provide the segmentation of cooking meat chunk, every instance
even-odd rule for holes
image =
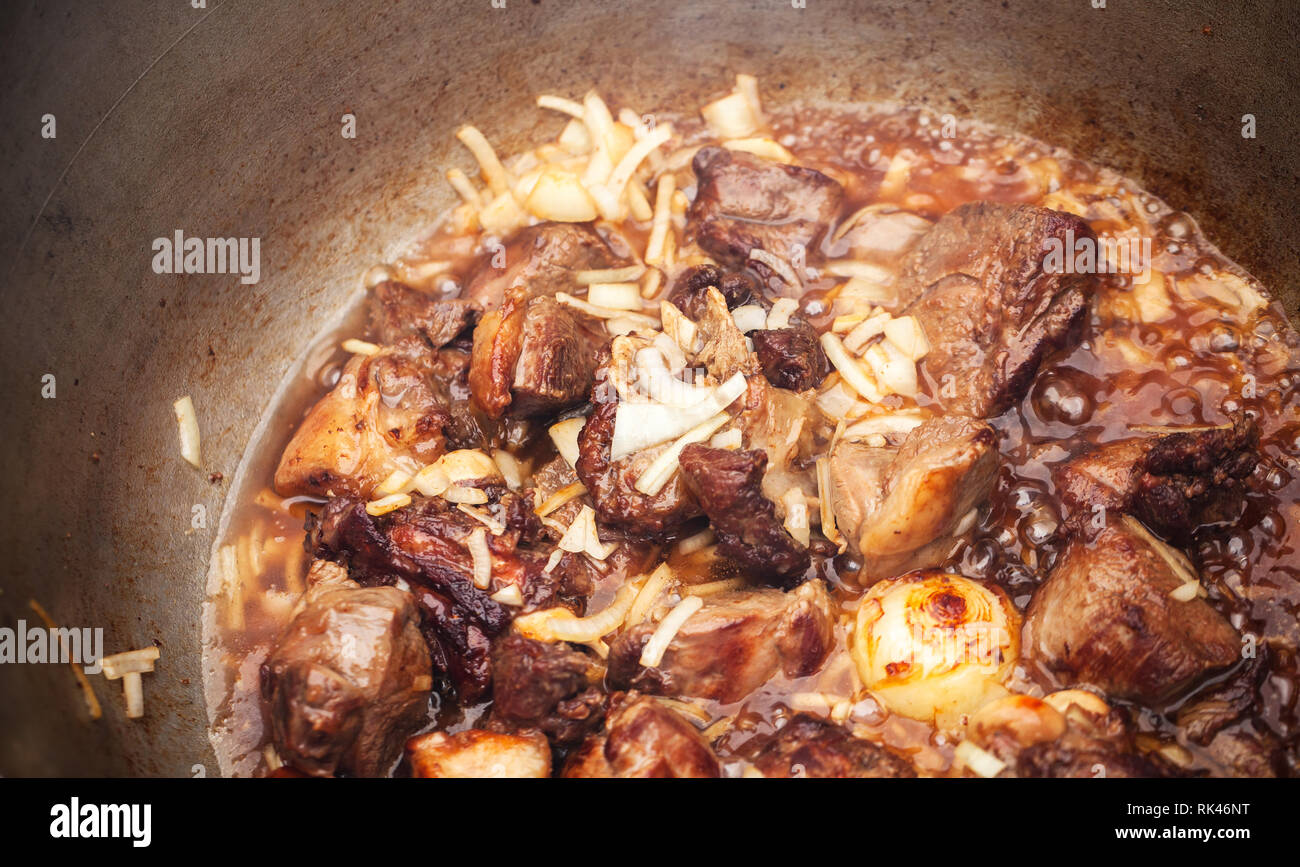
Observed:
[[[817,387],[830,372],[830,364],[822,348],[816,330],[806,323],[798,323],[790,327],[779,329],[756,330],[750,335],[760,364],[766,377],[774,386],[794,391],[802,391]]]
[[[721,449],[697,443],[685,446],[680,458],[680,472],[708,518],[717,538],[720,551],[756,574],[787,584],[796,583],[812,564],[808,549],[792,537],[777,517],[775,507],[762,493],[762,482],[768,459],[766,452],[757,449],[745,451]]]
[[[842,727],[805,713],[794,715],[775,735],[765,741],[753,759],[753,765],[767,777],[838,778],[887,778],[916,777],[915,771],[909,763],[873,743],[853,736]]]
[[[410,506],[377,518],[366,513],[364,502],[335,497],[324,508],[313,532],[312,543],[319,556],[345,563],[354,577],[366,584],[390,584],[399,579],[406,581],[422,616],[422,624],[438,673],[448,678],[461,700],[469,703],[483,697],[491,686],[491,640],[507,627],[512,612],[488,596],[508,583],[519,586],[527,611],[573,601],[558,577],[543,571],[546,555],[520,546],[521,540],[537,532],[536,518],[520,496],[493,490],[485,509],[507,529],[499,535],[487,534],[494,588],[480,589],[473,584],[473,557],[468,548],[468,537],[484,525],[440,498],[417,498]]]
[[[749,260],[750,252],[757,247],[788,262],[811,261],[826,230],[838,213],[844,190],[838,182],[815,170],[771,161],[746,153],[713,146],[702,148],[693,159],[693,168],[698,180],[698,192],[688,214],[697,244],[721,262],[735,266],[748,265],[766,277],[767,266]]]
[[[488,315],[475,331],[473,361],[470,374],[471,388],[478,404],[492,417],[498,417],[508,409],[514,414],[524,416],[549,415],[584,401],[592,389],[599,351],[609,339],[603,325],[594,318],[559,303],[549,296],[538,296],[518,304],[510,298],[500,310]]]
[[[833,641],[834,613],[827,589],[821,580],[810,580],[789,593],[773,589],[734,591],[706,597],[703,606],[683,623],[656,666],[647,669],[640,664],[641,652],[657,625],[649,622],[632,627],[611,642],[608,675],[610,682],[661,695],[699,697],[727,703],[742,700],[779,672],[792,679],[814,673],[825,660]]]
[[[494,246],[486,250],[473,276],[467,281],[463,297],[489,311],[496,310],[509,298],[526,299],[575,289],[574,271],[616,268],[628,263],[615,253],[591,224],[546,222],[519,229],[506,242],[503,249]]]
[[[438,359],[419,337],[408,337],[372,356],[355,356],[348,362],[334,388],[314,405],[285,449],[275,473],[274,488],[284,496],[310,495],[317,496],[345,495],[368,496],[373,487],[397,469],[410,469],[437,459],[445,449],[445,429],[450,419],[432,375]]]
[[[764,376],[750,376],[735,424],[742,432],[743,442],[750,448],[761,449],[767,453],[768,463],[763,478],[762,490],[764,495],[775,504],[778,518],[786,518],[782,497],[797,486],[810,498],[816,497],[815,460],[827,452],[834,433],[834,425],[813,400],[801,394],[772,385]]]
[[[709,287],[717,288],[724,298],[728,308],[733,309],[748,304],[762,304],[764,299],[756,281],[747,274],[737,271],[724,271],[716,266],[707,264],[692,267],[683,273],[676,281],[668,299],[692,320],[700,318],[704,311],[703,305]]]
[[[931,347],[922,364],[934,387],[934,396],[947,411],[986,419],[1000,414],[1023,399],[1044,357],[1077,343],[1079,328],[1097,283],[1094,274],[1050,273],[1045,264],[1051,241],[1065,245],[1066,255],[1074,255],[1068,238],[1096,240],[1087,223],[1074,215],[1033,206],[978,202],[962,205],[940,219],[904,260],[899,280],[899,307],[919,320]]]
[[[1054,479],[1064,503],[1073,510],[1076,522],[1090,520],[1098,506],[1114,512],[1129,512],[1163,537],[1185,544],[1202,525],[1232,521],[1241,516],[1245,483],[1257,464],[1259,433],[1253,420],[1241,415],[1229,426],[1177,431],[1112,442],[1055,468]]]
[[[673,778],[716,778],[721,776],[720,764],[712,750],[692,724],[651,697],[629,694],[620,700],[610,715],[605,735],[591,737],[571,754],[564,770],[564,777]]]
[[[542,732],[558,745],[575,745],[604,721],[606,698],[603,692],[592,684],[593,672],[591,660],[584,654],[561,644],[545,643],[511,633],[499,639],[494,649],[493,664],[494,687],[492,712],[494,721],[511,728],[532,728]]]
[[[1016,776],[1026,778],[1145,778],[1178,776],[1178,770],[1156,756],[1145,756],[1136,751],[1131,730],[1121,713],[1113,710],[1102,715],[1073,711],[1067,714],[1067,729],[1059,738],[1029,745],[1008,756],[1004,754]]]
[[[698,305],[698,315],[694,320],[697,329],[699,349],[690,355],[691,361],[705,369],[709,375],[720,383],[738,372],[749,374],[757,372],[758,368],[743,334],[737,326],[724,297],[716,287],[707,287]]]
[[[909,433],[898,448],[841,440],[830,454],[831,499],[837,527],[862,562],[863,579],[890,577],[913,569],[937,566],[948,554],[955,540],[967,527],[972,514],[988,497],[996,478],[999,464],[996,432],[985,423],[956,416],[947,416],[922,423]]]
[[[1177,694],[1212,671],[1225,668],[1240,659],[1241,641],[1236,631],[1206,600],[1194,595],[1186,602],[1170,594],[1197,577],[1189,562],[1128,516],[1117,516],[1090,541],[1080,536],[1072,538],[1046,581],[1033,596],[1025,626],[1026,650],[1064,682],[1091,684],[1109,695],[1154,703]]]
[[[630,534],[648,538],[657,536],[700,514],[699,507],[680,474],[676,474],[657,494],[647,495],[635,490],[636,480],[667,445],[641,451],[612,462],[610,456],[618,404],[614,402],[598,403],[579,434],[579,455],[575,467],[578,476],[590,494],[600,520],[618,527]]]
[[[396,281],[383,281],[371,290],[371,325],[381,344],[393,344],[408,336],[415,335],[423,338],[431,348],[439,348],[451,342],[477,318],[478,309],[470,302],[457,298],[436,298]]]
[[[419,629],[419,617],[410,595],[391,587],[363,588],[343,576],[342,570],[329,564],[312,568],[312,579],[330,571],[336,573],[312,584],[262,670],[262,688],[270,709],[273,744],[284,761],[298,770],[317,776],[331,776],[338,772],[367,777],[387,775],[397,760],[403,739],[424,722],[432,682],[429,651]]]
[[[471,729],[450,735],[440,732],[432,732],[412,739],[405,745],[414,778],[548,778],[551,770],[551,751],[546,739],[537,733],[519,735],[497,733]]]

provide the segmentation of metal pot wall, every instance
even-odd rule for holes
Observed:
[[[37,598],[62,626],[103,627],[106,652],[158,643],[163,657],[146,682],[148,716],[126,721],[117,684],[94,678],[106,715],[93,724],[66,666],[0,664],[0,773],[7,775],[214,774],[200,660],[200,613],[212,540],[251,433],[310,338],[358,291],[361,271],[419,232],[453,196],[440,178],[443,167],[472,165],[450,134],[469,118],[506,152],[560,121],[532,110],[538,91],[578,94],[595,85],[612,100],[648,108],[695,104],[743,71],[759,74],[767,99],[907,100],[1025,132],[1122,171],[1199,220],[1211,239],[1281,296],[1294,319],[1300,306],[1300,257],[1291,210],[1297,200],[1297,13],[1293,3],[1134,2],[925,0],[600,3],[527,0],[403,3],[210,0],[207,8],[133,0],[108,7],[74,2],[5,5],[4,183],[3,415],[0,626],[35,621],[27,600]],[[157,275],[150,243],[179,229],[190,235],[260,237],[261,280],[246,286],[233,276]],[[203,472],[181,461],[171,402],[192,394],[203,432]],[[340,135],[343,114],[356,115],[357,138]],[[41,137],[46,113],[56,115],[56,138]],[[1257,138],[1242,138],[1246,114],[1254,115]],[[204,507],[206,527],[194,528],[195,506]]]

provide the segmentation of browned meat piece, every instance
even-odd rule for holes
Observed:
[[[1229,776],[1249,778],[1287,777],[1285,750],[1275,735],[1266,730],[1256,731],[1246,726],[1221,731],[1215,735],[1207,746],[1207,751],[1222,773]]]
[[[1013,694],[992,702],[973,715],[967,730],[968,739],[1007,764],[1006,776],[1049,778],[1067,777],[1100,778],[1158,777],[1179,775],[1178,770],[1157,755],[1147,757],[1138,753],[1127,717],[1094,694],[1081,690],[1065,690],[1040,699],[1021,694]]]
[[[377,518],[368,514],[362,501],[334,498],[325,506],[311,536],[317,555],[347,564],[353,576],[365,584],[391,584],[399,578],[407,582],[424,619],[422,623],[438,673],[447,677],[462,701],[471,702],[485,696],[491,681],[491,639],[505,630],[512,613],[488,596],[494,589],[481,590],[473,585],[473,559],[467,547],[468,535],[484,525],[439,498],[417,498],[410,506]],[[546,555],[519,547],[520,541],[537,533],[537,520],[525,501],[519,496],[490,489],[491,502],[485,508],[508,529],[502,535],[487,535],[495,588],[511,582],[520,588],[527,611],[573,601],[559,576],[543,572]]]
[[[769,461],[763,477],[762,493],[776,505],[778,517],[784,519],[785,514],[781,499],[792,488],[799,487],[808,498],[816,497],[815,460],[827,452],[834,433],[834,425],[813,400],[789,390],[773,386],[764,376],[750,376],[746,393],[742,396],[736,426],[741,430],[745,446],[765,450]]]
[[[586,400],[593,384],[598,354],[609,338],[601,322],[555,301],[551,296],[530,297],[521,307],[511,298],[499,311],[489,314],[475,331],[474,356],[470,374],[471,388],[478,404],[492,417],[498,417],[508,409],[514,414],[524,416],[549,415]]]
[[[497,640],[493,656],[493,720],[511,729],[537,729],[558,745],[574,745],[602,724],[605,716],[606,695],[591,684],[592,664],[587,656],[564,645],[541,642],[514,633]]]
[[[1079,536],[1072,538],[1047,580],[1033,596],[1025,626],[1026,651],[1063,681],[1093,685],[1109,695],[1153,703],[1175,695],[1210,672],[1227,667],[1240,659],[1241,641],[1235,629],[1205,600],[1193,595],[1188,602],[1170,596],[1173,591],[1196,577],[1190,563],[1127,516],[1116,516],[1091,541]]]
[[[451,735],[441,732],[432,732],[412,739],[405,745],[414,778],[548,778],[551,771],[551,750],[545,738],[536,733],[516,735],[469,729]]]
[[[431,348],[439,348],[451,342],[477,318],[478,310],[471,302],[457,298],[435,298],[425,293],[395,281],[385,281],[372,288],[371,325],[381,344],[393,344],[405,337],[415,335],[422,337]]]
[[[1032,206],[977,202],[960,206],[942,218],[906,256],[899,279],[899,306],[921,323],[932,349],[922,363],[938,400],[947,411],[986,419],[1000,414],[1023,399],[1043,359],[1077,342],[1081,323],[1097,283],[1096,275],[1047,273],[1044,269],[1050,239],[1065,244],[1068,232],[1076,239],[1096,239],[1086,222],[1074,215]]]
[[[812,169],[778,163],[745,153],[718,147],[703,147],[694,157],[693,168],[698,180],[698,192],[689,212],[692,233],[700,247],[722,262],[736,266],[747,265],[767,277],[768,267],[749,260],[750,251],[759,248],[789,262],[801,259],[812,262],[821,240],[840,207],[844,190],[838,182]]]
[[[722,294],[716,288],[710,287],[704,290],[704,296],[699,305],[701,309],[698,317],[694,320],[698,330],[699,351],[693,354],[692,362],[704,367],[707,372],[720,383],[738,372],[752,374],[758,371],[757,361],[750,351],[744,334],[739,330]]]
[[[812,564],[808,549],[789,534],[777,516],[774,504],[762,494],[762,481],[768,460],[766,452],[759,450],[740,451],[715,448],[699,443],[686,446],[680,457],[680,472],[708,518],[717,538],[720,552],[736,561],[752,572],[786,585],[797,583]]]
[[[1075,523],[1090,522],[1097,507],[1116,512],[1129,512],[1164,537],[1184,544],[1203,525],[1235,521],[1242,513],[1246,479],[1253,473],[1258,457],[1259,432],[1253,420],[1241,415],[1230,426],[1170,432],[1110,443],[1055,468],[1053,476],[1063,502],[1073,510]]]
[[[839,531],[846,537],[850,548],[862,558],[862,578],[881,578],[940,564],[969,522],[969,515],[987,499],[996,478],[999,464],[996,432],[985,423],[952,415],[924,422],[909,433],[897,449],[841,440],[830,454],[830,466],[832,507]]]
[[[366,777],[388,775],[399,756],[402,741],[424,722],[432,682],[429,651],[419,629],[418,614],[409,595],[391,587],[363,588],[343,576],[342,570],[329,564],[312,569],[313,578],[332,568],[335,574],[313,583],[262,670],[262,689],[269,706],[273,743],[284,761],[298,770],[317,776],[332,776],[337,772]]]
[[[687,270],[675,283],[668,299],[692,320],[700,318],[704,311],[704,300],[709,287],[718,288],[730,310],[748,304],[763,304],[764,300],[756,281],[744,272],[726,272],[714,265],[700,265]]]
[[[1130,732],[1114,712],[1096,729],[1082,728],[1072,723],[1066,733],[1058,740],[1035,744],[1020,751],[1012,764],[1016,776],[1030,778],[1144,778],[1178,776],[1177,770],[1164,761],[1140,754],[1133,749]]]
[[[816,330],[806,323],[798,323],[787,328],[753,331],[750,336],[765,377],[775,386],[794,391],[802,391],[817,387],[830,372],[830,364],[822,348]]]
[[[768,778],[890,778],[915,777],[916,773],[909,763],[873,743],[853,736],[843,728],[805,713],[799,713],[792,717],[778,732],[763,743],[753,759],[754,766]]]
[[[564,777],[673,778],[716,778],[721,776],[720,763],[712,750],[692,724],[651,697],[631,694],[619,701],[610,715],[605,735],[591,737],[570,755],[563,772]]]
[[[699,697],[729,703],[743,699],[779,672],[791,678],[809,675],[820,667],[832,647],[834,620],[832,604],[823,581],[811,580],[788,593],[773,589],[734,591],[706,597],[704,605],[687,620],[673,638],[657,667],[645,668],[639,663],[643,648],[657,625],[647,622],[630,628],[611,643],[608,674],[609,682],[663,695]]]
[[[618,404],[611,401],[598,404],[588,418],[579,436],[579,455],[575,468],[578,476],[589,492],[600,520],[618,527],[631,535],[649,538],[660,535],[699,515],[701,510],[679,474],[675,475],[657,495],[645,495],[635,489],[635,482],[665,446],[645,450],[614,461],[609,460]]]
[[[373,356],[354,356],[345,367],[337,384],[310,410],[283,453],[274,478],[275,489],[282,495],[342,495],[367,496],[373,487],[397,469],[432,462],[444,452],[449,415],[433,376],[438,357],[417,337],[409,337]]]
[[[511,296],[524,299],[575,289],[574,271],[614,268],[626,265],[627,261],[616,254],[589,223],[564,223],[546,222],[520,229],[507,240],[503,249],[493,247],[486,250],[473,276],[467,281],[463,297],[489,311],[496,310]]]

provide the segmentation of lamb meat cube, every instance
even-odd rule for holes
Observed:
[[[986,423],[956,416],[946,416],[924,422],[907,434],[900,446],[879,446],[846,440],[838,442],[830,455],[831,499],[838,531],[843,534],[851,550],[862,559],[861,579],[878,579],[940,564],[991,491],[998,472],[997,433]]]
[[[1154,704],[1177,695],[1212,672],[1226,668],[1239,660],[1243,642],[1235,629],[1208,601],[1194,594],[1184,600],[1170,594],[1199,578],[1184,556],[1155,537],[1134,518],[1114,515],[1092,540],[1079,535],[1072,537],[1047,579],[1035,593],[1029,607],[1025,627],[1026,651],[1051,673],[1070,684],[1091,684],[1109,695]]]
[[[805,713],[794,715],[775,735],[764,740],[753,759],[753,764],[767,778],[909,778],[917,775],[908,762],[874,743],[854,736],[842,727]]]
[[[837,181],[813,169],[776,162],[743,152],[713,146],[702,148],[693,159],[693,169],[698,180],[698,191],[689,211],[690,230],[700,247],[726,265],[751,267],[764,278],[771,274],[769,267],[750,259],[751,250],[761,249],[789,263],[814,260],[820,242],[838,213],[843,196],[843,188]]]
[[[406,743],[406,753],[415,778],[548,778],[551,772],[551,751],[546,739],[539,734],[506,734],[470,729],[449,735],[442,732],[431,732],[412,739]]]
[[[410,595],[392,587],[362,588],[331,564],[312,567],[311,584],[293,618],[262,668],[262,689],[270,710],[272,741],[281,758],[296,770],[319,777],[342,773],[366,777],[388,775],[399,756],[402,741],[425,721],[432,682],[429,650],[419,628],[419,615]],[[316,580],[322,571],[338,573],[323,580]]]
[[[812,563],[808,548],[793,538],[777,517],[774,503],[763,494],[762,485],[768,458],[766,451],[758,449],[742,451],[714,448],[696,442],[683,448],[680,459],[681,473],[708,518],[717,538],[720,552],[756,574],[786,585],[796,583],[803,578]]]
[[[493,656],[493,720],[510,729],[534,729],[540,731],[558,745],[569,746],[576,744],[601,725],[605,717],[607,698],[594,682],[592,661],[586,655],[561,644],[546,643],[510,633],[497,641]]]
[[[1199,527],[1233,521],[1242,514],[1246,481],[1258,462],[1259,431],[1253,420],[1241,414],[1228,426],[1180,430],[1111,442],[1055,468],[1053,478],[1063,501],[1071,510],[1074,523],[1090,522],[1099,507],[1108,511],[1130,513],[1163,537],[1185,544]]]
[[[721,766],[713,750],[690,722],[652,697],[630,694],[619,697],[609,717],[605,733],[588,739],[569,756],[563,773],[565,777],[631,778],[716,778],[721,776]]]
[[[396,281],[383,281],[371,290],[371,325],[381,344],[393,344],[408,336],[415,335],[423,338],[431,348],[438,349],[450,343],[476,320],[479,310],[471,302],[458,298],[437,298]]]
[[[1067,257],[1074,254],[1070,239],[1095,242],[1095,235],[1085,221],[1070,214],[1027,205],[976,202],[962,205],[940,219],[905,258],[899,278],[899,308],[918,319],[931,346],[921,365],[934,388],[934,396],[946,411],[981,418],[992,418],[1021,402],[1044,358],[1078,343],[1080,327],[1098,282],[1095,274],[1055,273],[1066,269],[1048,269],[1047,258],[1051,243],[1061,243]]]
[[[648,669],[640,664],[643,649],[657,625],[650,622],[635,625],[618,636],[610,645],[608,680],[613,684],[662,695],[699,697],[729,703],[745,698],[780,672],[791,679],[812,674],[823,664],[832,647],[835,617],[830,597],[823,582],[812,579],[789,593],[769,588],[726,592],[707,597],[702,607],[689,617],[676,633],[658,664]]]

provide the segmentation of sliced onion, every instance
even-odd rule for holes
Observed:
[[[525,207],[528,212],[540,219],[562,222],[585,222],[593,220],[598,216],[596,203],[577,175],[554,166],[550,166],[541,172],[526,199]]]
[[[636,283],[626,282],[616,283],[594,283],[589,286],[587,297],[588,303],[601,307],[617,310],[627,310],[638,311],[642,309],[642,301],[640,293],[640,288]]]
[[[886,338],[904,354],[914,362],[924,358],[929,351],[930,346],[925,334],[918,320],[912,316],[905,316],[892,319],[884,323],[883,330]]]
[[[635,489],[648,496],[653,496],[659,493],[677,470],[681,453],[687,445],[704,441],[730,420],[730,416],[723,412],[695,427],[679,438],[668,448],[658,455],[636,481]]]
[[[859,260],[833,260],[827,262],[825,266],[826,271],[833,275],[850,278],[857,278],[868,283],[877,285],[890,283],[894,276],[891,271],[881,266]]]
[[[649,668],[659,665],[672,640],[689,618],[703,607],[703,599],[698,596],[686,596],[662,620],[644,646],[639,661],[640,665]]]
[[[618,460],[636,452],[677,438],[721,412],[745,392],[747,385],[744,375],[738,372],[716,388],[711,396],[691,406],[683,408],[654,403],[621,403],[618,407],[611,447],[611,460]]]
[[[734,92],[701,108],[701,114],[712,129],[723,139],[741,139],[751,136],[759,128],[759,121],[744,94],[739,92]]]
[[[487,541],[487,530],[481,527],[472,531],[467,538],[466,545],[472,558],[473,566],[473,580],[474,586],[480,589],[486,589],[490,587],[491,581],[491,556]]]
[[[838,336],[828,332],[821,335],[820,342],[828,358],[840,374],[843,382],[860,396],[871,403],[878,403],[883,399],[884,395],[871,376],[856,360],[850,356]]]
[[[576,466],[576,462],[579,456],[578,437],[587,419],[581,416],[564,420],[550,426],[548,432],[559,454],[572,466]]]
[[[574,272],[574,281],[580,285],[587,285],[603,283],[621,283],[638,279],[646,270],[644,265],[634,264],[620,268],[587,270]]]
[[[188,394],[174,402],[174,414],[178,424],[182,457],[188,462],[197,468],[201,468],[200,434],[195,410],[192,400]]]
[[[788,328],[790,324],[790,317],[798,308],[798,302],[790,298],[779,298],[773,304],[771,310],[767,315],[766,322],[766,328],[772,330]]]
[[[638,350],[635,361],[640,374],[637,382],[654,401],[670,406],[685,408],[693,406],[709,399],[716,390],[712,387],[693,385],[676,378],[668,367],[663,355],[658,348],[651,346]]]
[[[744,305],[734,309],[731,314],[738,329],[743,333],[769,328],[767,311],[758,305]]]
[[[770,138],[744,138],[725,141],[722,145],[729,150],[745,152],[770,160],[788,165],[794,163],[794,156],[789,150]]]

